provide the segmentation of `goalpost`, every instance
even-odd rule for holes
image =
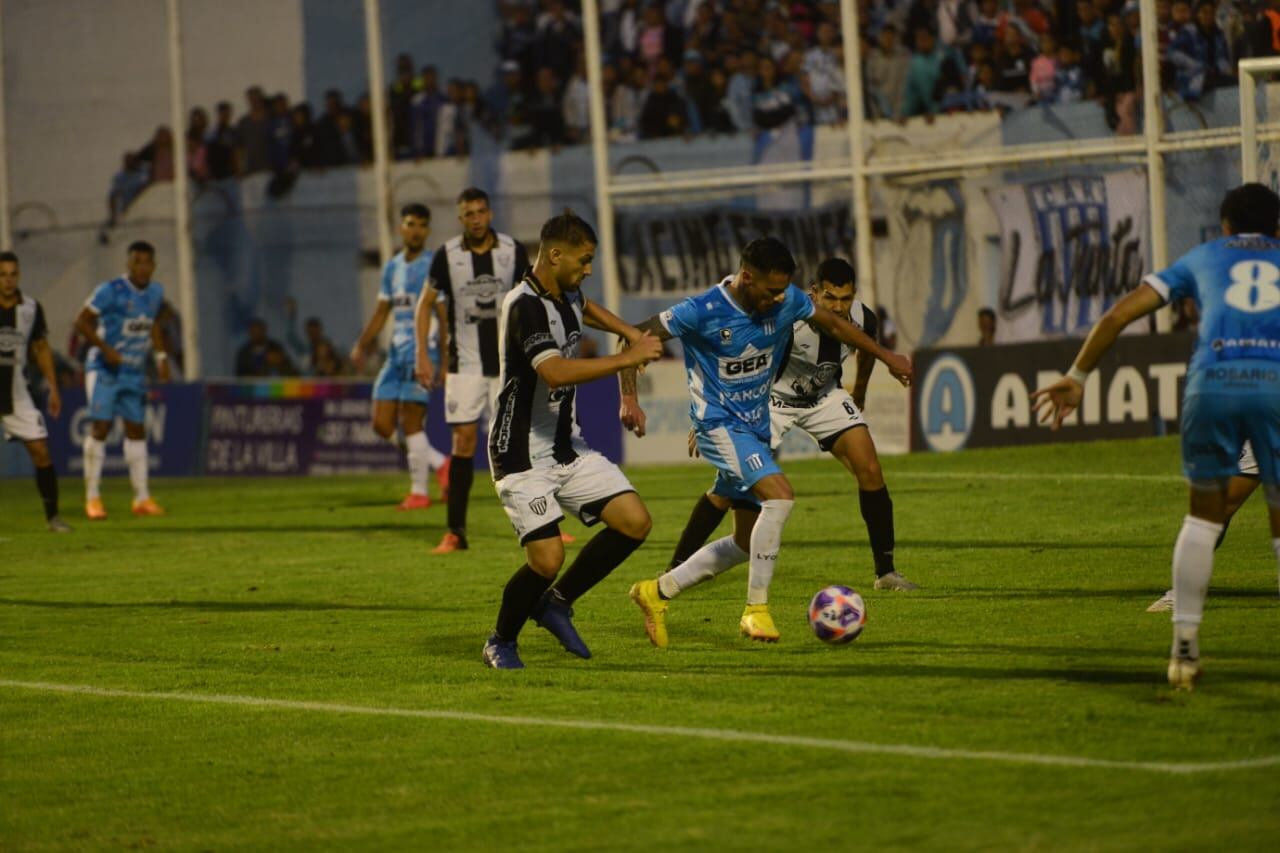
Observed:
[[[1241,177],[1243,183],[1258,182],[1263,176],[1260,172],[1261,163],[1259,155],[1261,143],[1280,140],[1280,122],[1266,121],[1259,123],[1258,106],[1259,80],[1263,83],[1263,94],[1268,94],[1265,86],[1266,78],[1270,75],[1280,73],[1280,56],[1242,60],[1238,65],[1239,77],[1241,152]],[[1267,176],[1269,183],[1274,183],[1274,176]],[[1263,118],[1271,118],[1269,109]]]

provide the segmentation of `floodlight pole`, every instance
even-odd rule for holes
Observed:
[[[9,250],[13,248],[10,211],[6,124],[5,126],[6,96],[4,81],[4,45],[3,2],[0,0],[0,250]]]
[[[616,243],[615,224],[609,183],[608,136],[607,111],[604,101],[602,65],[603,55],[599,25],[598,0],[583,0],[583,17],[586,67],[589,87],[590,125],[598,236],[602,243],[598,257],[603,273],[604,306],[613,313],[618,315],[621,310],[621,292],[618,259],[620,248]]]
[[[858,15],[855,0],[841,0],[842,46],[845,62],[844,71],[848,114],[847,123],[849,143],[854,226],[855,230],[855,256],[859,295],[862,301],[874,309],[877,305],[873,247],[872,223],[868,190],[865,151],[865,132],[866,128],[862,78]]]
[[[1142,56],[1143,118],[1149,201],[1150,255],[1154,270],[1164,269],[1168,264],[1168,244],[1164,156],[1161,149],[1164,119],[1162,110],[1161,85],[1155,0],[1140,0],[1140,28]],[[1157,332],[1169,332],[1172,327],[1172,313],[1169,309],[1156,312]]]
[[[389,135],[387,125],[386,91],[384,71],[380,0],[364,0],[366,47],[370,92],[372,135],[374,154],[374,170],[376,219],[380,264],[385,265],[390,259],[393,253],[389,216],[390,212],[390,188]]]
[[[175,225],[178,295],[183,344],[183,378],[189,380],[201,376],[201,360],[199,346],[199,321],[198,317],[190,216],[188,161],[185,116],[181,27],[179,0],[166,0],[168,40],[170,103],[174,164],[173,197]]]

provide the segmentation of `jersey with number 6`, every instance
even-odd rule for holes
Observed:
[[[1192,297],[1200,308],[1200,323],[1195,349],[1188,369],[1187,394],[1206,391],[1251,393],[1258,384],[1231,362],[1268,362],[1280,370],[1280,239],[1257,234],[1244,234],[1220,238],[1196,247],[1165,270],[1148,275],[1143,281],[1154,289],[1168,302]]]

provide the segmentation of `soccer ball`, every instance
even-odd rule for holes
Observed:
[[[866,606],[861,596],[851,588],[840,585],[831,585],[819,591],[811,600],[808,613],[809,621],[814,634],[821,640],[829,644],[837,645],[849,643],[860,635],[866,622]]]

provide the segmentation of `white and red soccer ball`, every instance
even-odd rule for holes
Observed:
[[[859,636],[866,622],[866,606],[861,596],[851,588],[840,585],[831,585],[819,591],[811,600],[808,613],[809,621],[814,634],[825,643],[838,645],[850,642]]]

